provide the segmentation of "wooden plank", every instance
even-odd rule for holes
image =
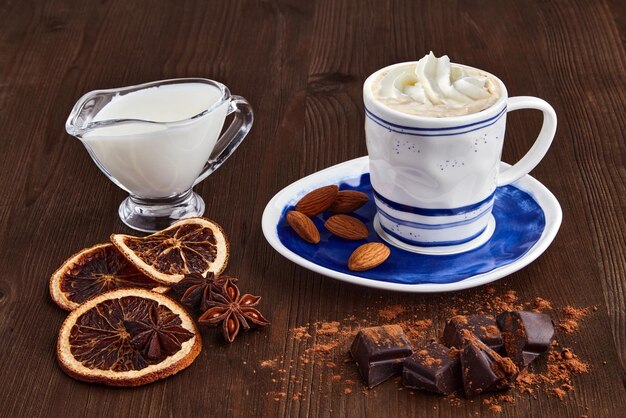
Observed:
[[[537,261],[493,286],[500,292],[514,288],[522,301],[544,296],[556,307],[597,305],[599,309],[585,320],[579,333],[559,339],[591,364],[591,373],[575,377],[575,389],[564,402],[542,394],[504,406],[503,416],[618,416],[623,413],[626,357],[626,171],[624,167],[624,102],[623,6],[618,2],[499,2],[359,1],[353,0],[188,2],[52,0],[48,2],[17,2],[5,0],[0,1],[0,220],[0,382],[0,416],[426,416],[469,416],[488,414],[488,407],[477,401],[454,405],[444,398],[402,390],[393,382],[363,394],[352,366],[343,364],[347,347],[338,347],[329,359],[301,360],[321,337],[294,341],[292,328],[331,320],[356,330],[352,317],[383,323],[376,310],[392,303],[410,306],[419,318],[431,318],[440,330],[455,298],[469,298],[483,290],[440,295],[405,295],[360,288],[327,279],[292,264],[274,252],[261,235],[260,220],[266,202],[285,185],[320,169],[365,154],[361,84],[372,71],[395,62],[417,59],[430,50],[494,73],[504,80],[511,95],[537,95],[554,105],[561,120],[554,147],[533,175],[554,192],[563,207],[564,223],[554,244]],[[218,79],[254,104],[256,119],[251,135],[225,165],[195,189],[206,199],[206,215],[222,224],[230,237],[233,251],[228,273],[240,277],[243,291],[263,295],[262,310],[273,322],[267,330],[249,333],[228,347],[213,330],[203,329],[204,349],[197,361],[180,375],[137,389],[114,389],[75,382],[60,371],[55,356],[56,334],[65,316],[49,299],[46,280],[66,257],[84,247],[107,240],[111,232],[131,232],[117,219],[117,206],[126,195],[99,172],[80,143],[63,131],[66,117],[77,97],[89,90],[188,75]],[[541,122],[531,111],[510,115],[504,159],[513,162],[528,149]],[[286,378],[261,365],[262,360],[282,359]]]

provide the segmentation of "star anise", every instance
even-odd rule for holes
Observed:
[[[224,284],[221,293],[214,294],[213,300],[207,302],[209,309],[197,320],[201,325],[214,326],[222,325],[222,333],[227,342],[233,342],[242,327],[246,331],[252,327],[269,325],[269,323],[255,307],[259,302],[261,297],[248,294],[241,296],[238,288],[233,282],[229,277]]]
[[[207,302],[213,300],[213,294],[220,292],[226,280],[230,278],[229,276],[221,276],[216,278],[213,272],[207,272],[206,277],[197,273],[186,274],[184,278],[172,287],[173,290],[183,304],[193,310],[197,310],[204,313],[208,308]],[[235,283],[238,279],[231,278]]]
[[[131,338],[130,341],[132,347],[141,353],[143,357],[149,360],[161,360],[179,351],[182,347],[182,343],[194,337],[194,334],[182,327],[180,317],[172,312],[159,312],[158,304],[154,304],[150,309],[149,313],[144,319],[135,321],[124,321],[124,325]]]

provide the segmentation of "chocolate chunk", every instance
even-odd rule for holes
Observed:
[[[465,397],[473,397],[482,393],[496,391],[510,388],[519,372],[517,367],[511,359],[501,356],[486,345],[470,332],[466,330],[461,330],[464,345],[460,355],[463,385],[465,390]]]
[[[455,347],[459,349],[463,346],[462,330],[468,330],[488,346],[494,350],[498,351],[503,347],[503,342],[501,334],[494,317],[490,315],[472,315],[470,316],[458,315],[451,318],[447,323],[444,329],[443,336],[444,344],[449,347]]]
[[[443,345],[436,342],[430,342],[429,344],[417,351],[410,357],[404,359],[403,363],[402,384],[408,388],[424,390],[446,395],[454,392],[461,387],[461,370],[458,350],[448,348]]]
[[[366,385],[371,388],[396,375],[400,374],[402,370],[402,360],[412,354],[412,350],[409,343],[404,334],[402,328],[398,325],[383,325],[385,326],[366,328],[359,331],[352,344],[350,352],[358,367],[359,372]]]
[[[506,311],[497,316],[497,323],[502,333],[504,348],[507,354],[520,369],[523,369],[542,353],[548,350],[554,335],[554,327],[552,321],[549,316],[545,314],[525,311]]]

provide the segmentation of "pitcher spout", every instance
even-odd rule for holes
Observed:
[[[75,104],[66,122],[65,127],[67,133],[80,139],[88,132],[95,127],[93,122],[94,118],[97,114],[111,99],[112,92],[105,90],[94,90],[83,95]]]

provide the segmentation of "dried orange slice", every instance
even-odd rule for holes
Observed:
[[[218,275],[225,269],[229,255],[229,245],[226,237],[221,227],[214,222],[204,218],[189,218],[177,222],[168,228],[164,230],[145,237],[141,237],[119,234],[114,234],[110,237],[112,242],[126,258],[152,279],[166,285],[172,285],[183,279],[185,274],[195,273],[204,274],[211,272]]]
[[[173,375],[191,364],[201,351],[201,337],[193,320],[182,306],[169,297],[140,288],[127,288],[104,293],[89,300],[71,312],[62,325],[57,343],[57,355],[60,366],[68,375],[79,380],[115,386],[138,386]]]
[[[119,252],[114,245],[108,243],[96,245],[82,250],[65,261],[61,267],[51,276],[49,288],[52,299],[60,308],[71,311],[87,300],[101,293],[119,288],[138,287],[145,288],[160,293],[168,292],[169,288],[153,280],[140,271]]]

